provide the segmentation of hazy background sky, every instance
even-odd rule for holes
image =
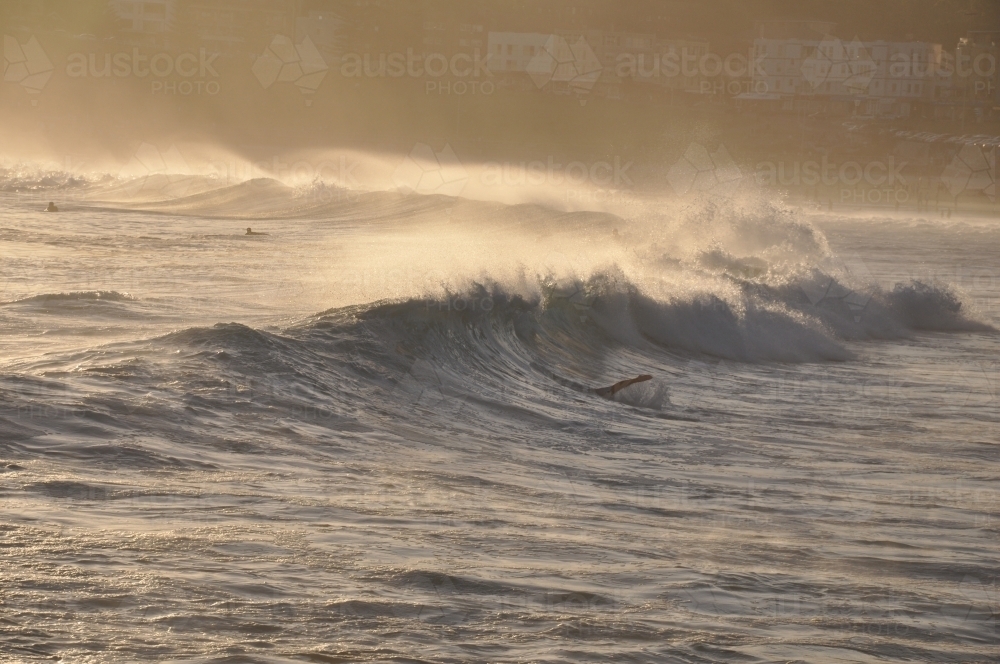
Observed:
[[[292,152],[348,149],[367,153],[406,154],[418,143],[455,149],[463,160],[518,159],[624,159],[646,164],[673,163],[689,144],[726,145],[736,162],[827,154],[849,147],[870,149],[870,159],[886,159],[900,148],[895,131],[998,135],[997,55],[1000,22],[1000,3],[989,0],[713,0],[706,2],[647,0],[619,3],[592,0],[519,0],[467,2],[452,0],[123,0],[8,0],[0,4],[0,31],[5,37],[5,81],[0,87],[0,135],[5,159],[42,159],[70,170],[85,168],[115,173],[147,144],[163,153],[178,145],[189,167],[206,157],[268,161]],[[812,39],[806,51],[833,40],[845,45],[855,40],[915,46],[913,58],[952,57],[966,39],[985,57],[981,75],[925,81],[906,73],[901,90],[839,89],[828,93],[805,75],[809,52],[785,61],[780,39]],[[507,71],[495,34],[558,36],[570,48],[582,34],[602,70],[595,83],[528,76],[528,58]],[[774,80],[785,78],[796,90],[779,95],[757,70],[734,77],[706,72],[704,61],[676,78],[620,75],[621,58],[634,57],[646,68],[671,49],[689,48],[700,57],[757,59],[763,36],[777,44],[767,74]],[[416,57],[416,67],[399,76],[387,75],[385,59]],[[429,76],[422,64],[435,56],[450,66],[442,76]],[[927,156],[928,173],[939,171],[954,155]],[[18,78],[19,57],[42,79]],[[296,62],[281,62],[280,39]],[[905,98],[902,90],[915,80],[921,89]],[[654,179],[660,175],[652,165],[643,172]]]

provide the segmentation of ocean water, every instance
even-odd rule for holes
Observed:
[[[580,662],[995,661],[1000,643],[1000,436],[1000,227],[991,219],[816,213],[749,192],[730,200],[644,201],[601,212],[317,187],[294,189],[268,179],[227,186],[194,178],[149,178],[138,183],[4,172],[0,211],[0,660],[263,662]],[[604,400],[588,390],[640,374],[655,377]],[[60,201],[60,214],[40,213],[49,198]]]

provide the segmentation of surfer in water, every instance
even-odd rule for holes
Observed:
[[[268,235],[268,233],[258,232],[256,232],[252,231],[251,227],[247,227],[245,235]]]
[[[582,393],[588,393],[596,395],[609,400],[613,400],[615,395],[622,390],[632,385],[652,380],[653,376],[644,374],[633,378],[620,381],[610,386],[594,388],[577,383],[555,374],[538,364],[532,362],[531,366],[540,371],[558,383]]]
[[[48,212],[59,212],[59,208],[53,203],[55,202],[49,202],[47,207],[45,211]]]

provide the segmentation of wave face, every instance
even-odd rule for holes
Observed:
[[[943,267],[960,260],[988,266],[1000,247],[996,230],[874,225],[874,220],[816,220],[765,198],[674,204],[644,201],[622,212],[572,211],[380,192],[330,201],[321,185],[301,189],[268,180],[155,195],[117,180],[93,184],[65,215],[47,215],[6,199],[0,242],[15,257],[0,278],[0,486],[9,610],[0,650],[23,658],[290,661],[767,661],[843,659],[986,661],[997,630],[990,582],[997,567],[995,512],[996,332],[988,273],[950,280]],[[602,399],[594,390],[643,373],[654,377]],[[850,251],[881,232],[893,250]],[[268,235],[245,236],[243,218]]]
[[[317,179],[304,183],[297,180],[292,186],[270,177],[240,178],[225,172],[193,173],[190,169],[177,173],[156,167],[151,171],[127,167],[116,173],[95,172],[81,173],[49,168],[32,163],[6,165],[0,164],[0,194],[17,197],[23,201],[45,202],[58,200],[62,210],[77,210],[82,206],[115,210],[122,212],[137,211],[205,218],[300,218],[342,208],[347,202],[355,207],[366,194]]]
[[[317,314],[281,331],[258,329],[235,323],[185,329],[143,343],[138,357],[106,365],[119,352],[86,354],[85,371],[127,376],[156,357],[180,356],[186,360],[179,367],[165,361],[136,374],[176,385],[177,395],[163,403],[162,424],[173,427],[181,421],[196,430],[200,417],[176,414],[173,399],[185,401],[184,391],[195,374],[199,385],[214,385],[199,403],[223,411],[236,381],[258,386],[267,383],[267,392],[253,396],[258,405],[279,410],[339,412],[369,401],[400,417],[420,399],[480,399],[496,405],[512,399],[527,409],[533,397],[545,394],[554,404],[571,397],[594,407],[605,407],[591,390],[655,368],[670,375],[684,373],[692,363],[728,361],[758,364],[848,362],[857,356],[849,341],[911,338],[920,330],[995,332],[991,326],[964,317],[955,293],[917,283],[860,296],[833,280],[824,286],[827,299],[815,303],[808,297],[820,277],[780,288],[765,288],[759,283],[736,280],[725,298],[712,294],[665,300],[654,298],[619,273],[601,274],[584,281],[557,282],[545,280],[513,290],[498,283],[476,284],[463,291],[436,298],[416,298],[340,308]],[[112,292],[83,292],[34,296],[5,305],[63,315],[108,305],[134,309],[90,312],[95,321],[111,316],[138,317],[134,296]],[[692,413],[672,406],[665,379],[623,390],[615,400],[646,410],[650,416],[691,417]],[[131,427],[114,414],[108,414],[114,426]]]

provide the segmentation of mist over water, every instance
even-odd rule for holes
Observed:
[[[180,0],[47,2],[0,6],[5,68],[0,90],[0,661],[424,662],[991,661],[1000,642],[997,580],[1000,279],[996,155],[1000,141],[997,6],[989,2],[635,2],[624,8],[593,0],[514,3]]]

